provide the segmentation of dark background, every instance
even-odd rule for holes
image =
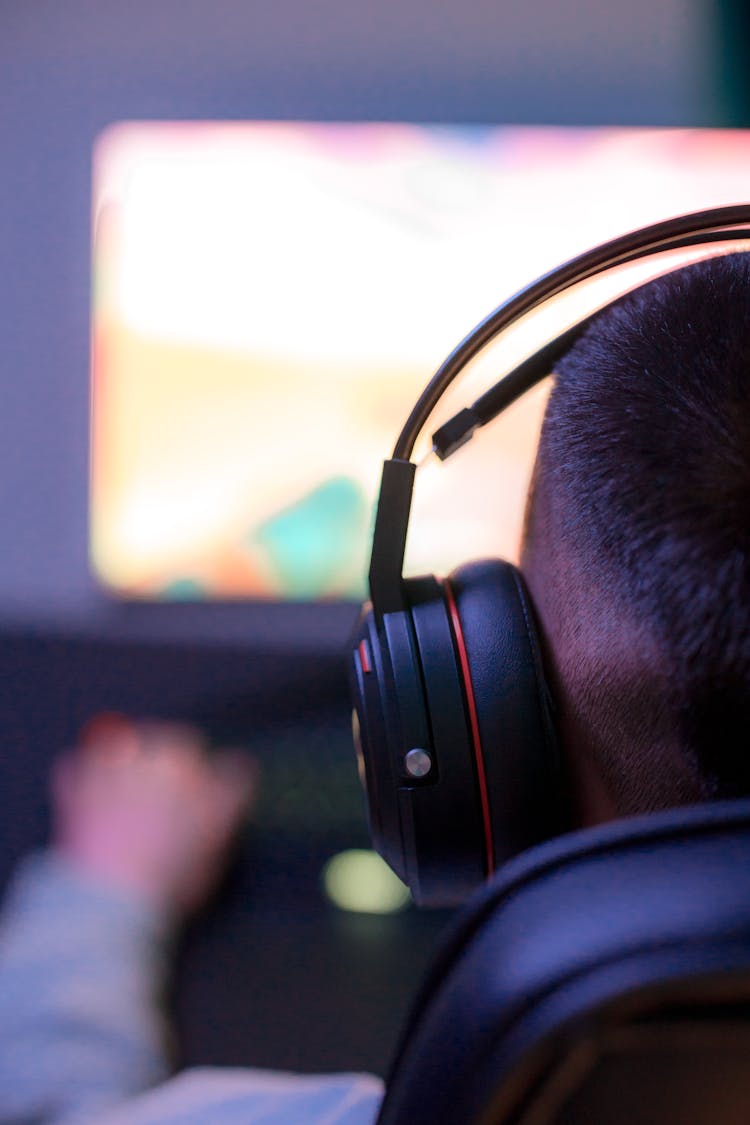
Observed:
[[[740,2],[697,0],[529,0],[514,3],[483,0],[276,1],[204,0],[0,0],[0,525],[0,882],[21,854],[44,840],[48,829],[46,779],[50,762],[90,715],[102,709],[199,721],[216,741],[245,745],[263,762],[263,796],[215,910],[195,922],[180,954],[173,998],[184,1062],[384,1070],[406,1005],[447,916],[410,911],[390,919],[340,914],[323,900],[318,876],[329,854],[368,841],[349,740],[342,648],[357,611],[350,605],[131,606],[112,601],[94,585],[87,561],[90,180],[92,141],[112,120],[278,118],[564,124],[747,125],[749,10]]]
[[[343,660],[340,654],[285,654],[254,647],[89,639],[7,632],[0,639],[0,791],[2,795],[0,882],[5,882],[16,859],[46,836],[48,817],[46,781],[53,752],[72,744],[86,718],[100,709],[198,722],[217,744],[246,746],[259,759],[263,789],[256,813],[240,839],[238,853],[213,908],[193,923],[182,946],[173,991],[182,1061],[304,1069],[384,1069],[397,1025],[447,915],[434,913],[376,917],[341,913],[323,898],[319,876],[326,859],[344,848],[369,846],[352,750]]]

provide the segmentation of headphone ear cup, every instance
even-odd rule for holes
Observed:
[[[519,569],[502,560],[488,560],[459,567],[445,582],[446,606],[451,617],[463,677],[467,708],[475,713],[476,755],[483,761],[496,865],[563,829],[563,798],[561,773],[547,685],[544,678],[540,646],[532,606]]]

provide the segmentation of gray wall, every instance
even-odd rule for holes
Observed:
[[[398,119],[490,122],[710,124],[719,122],[715,37],[708,0],[520,0],[490,3],[486,0],[265,0],[0,0],[0,380],[0,522],[4,532],[0,554],[0,622],[100,632],[157,630],[256,638],[260,643],[296,645],[338,644],[352,619],[350,607],[250,607],[221,616],[221,610],[133,612],[114,605],[94,586],[87,567],[87,475],[90,155],[93,138],[110,121],[127,118],[241,118]]]

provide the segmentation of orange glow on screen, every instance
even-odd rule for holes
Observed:
[[[107,586],[130,597],[362,597],[378,472],[412,404],[445,354],[499,302],[546,270],[608,237],[679,212],[745,200],[749,165],[748,134],[738,131],[431,127],[400,124],[128,123],[111,127],[97,143],[94,162],[94,242],[91,545],[94,569]],[[547,389],[539,388],[443,466],[430,463],[418,473],[407,569],[443,572],[467,558],[490,554],[517,556],[524,500]],[[585,309],[634,284],[641,274],[613,280],[528,325],[478,364],[440,409],[445,418]]]

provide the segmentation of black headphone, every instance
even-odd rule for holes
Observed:
[[[750,204],[740,204],[677,217],[617,238],[570,261],[519,292],[475,328],[439,368],[414,407],[383,470],[375,523],[369,578],[371,604],[365,606],[354,637],[351,664],[355,739],[374,846],[408,886],[419,905],[457,905],[509,857],[565,829],[567,810],[552,713],[531,606],[519,569],[501,559],[467,563],[444,579],[401,577],[416,466],[408,458],[435,405],[453,380],[483,348],[522,317],[574,285],[620,265],[665,252],[749,237]],[[469,407],[460,411],[433,434],[433,449],[442,461],[547,374],[593,318],[588,316],[519,365]]]

